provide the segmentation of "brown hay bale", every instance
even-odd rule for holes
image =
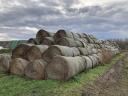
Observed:
[[[27,52],[26,55],[26,59],[30,61],[33,61],[37,59],[41,59],[42,55],[48,48],[48,46],[46,45],[34,45],[36,46],[32,46]]]
[[[57,41],[56,40],[56,44],[64,46],[75,47],[84,47],[85,46],[84,42],[81,41],[77,39],[78,40],[75,40],[71,38],[64,37],[62,38]]]
[[[12,59],[10,67],[10,70],[11,74],[22,75],[24,75],[25,70],[26,66],[30,63],[26,60],[21,58],[14,58],[16,59]]]
[[[110,51],[105,49],[102,49],[102,64],[107,63],[112,59],[112,55]]]
[[[54,56],[59,56],[57,55],[66,56],[72,56],[70,57],[75,56],[81,55],[80,54],[80,53],[78,49],[74,47],[61,46],[57,45],[54,45],[50,47],[49,46],[48,50],[45,51],[43,55],[42,53],[42,58],[48,62],[53,59]]]
[[[44,37],[40,43],[46,45],[50,45],[48,46],[53,45],[55,44],[54,39],[53,37]]]
[[[39,44],[38,40],[35,38],[31,38],[26,42],[30,44],[35,44],[35,45]]]
[[[57,42],[58,40],[59,39],[65,37],[72,38],[73,39],[74,38],[72,32],[70,32],[66,30],[60,29],[62,30],[59,30],[55,33],[54,38]]]
[[[11,56],[6,54],[1,54],[0,57],[0,71],[5,72],[9,72],[10,64],[11,60]]]
[[[47,63],[43,60],[41,59],[39,59],[34,61],[30,63],[29,63],[25,69],[25,75],[30,78],[33,79],[40,80],[41,79],[45,79],[45,67]]]
[[[40,43],[44,37],[50,37],[54,36],[54,33],[46,31],[46,30],[41,29],[41,30],[38,31],[36,35],[36,38]]]
[[[46,69],[47,77],[48,79],[63,80],[67,80],[77,74],[84,70],[86,68],[86,64],[84,59],[81,57],[75,56],[77,57],[70,57],[60,56],[56,56],[58,57],[54,57],[50,64],[47,65]]]
[[[13,48],[12,54],[12,58],[25,58],[23,59],[27,58],[25,56],[26,53],[33,44],[26,44],[25,43],[18,45],[14,50]]]

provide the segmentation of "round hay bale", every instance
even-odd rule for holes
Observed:
[[[16,48],[12,50],[12,58],[25,58],[23,59],[27,58],[25,56],[26,53],[33,44],[27,44],[23,43],[23,44],[18,45]]]
[[[93,68],[93,63],[91,59],[87,56],[82,56],[82,58],[84,58],[86,62],[86,69],[90,69]]]
[[[80,54],[84,56],[89,55],[89,53],[87,49],[87,48],[78,47],[78,48],[80,52]]]
[[[39,44],[37,39],[35,38],[31,38],[26,42],[30,44],[35,44],[35,45]]]
[[[30,78],[33,79],[39,80],[44,79],[45,79],[45,67],[47,63],[43,60],[41,59],[39,59],[34,61],[30,63],[29,63],[25,69],[25,75]]]
[[[20,75],[24,75],[26,66],[30,63],[26,60],[21,58],[15,58],[14,60],[13,58],[10,64],[10,73],[13,74]]]
[[[56,44],[64,46],[75,47],[84,47],[85,46],[83,42],[82,42],[78,40],[79,39],[75,40],[71,38],[64,37],[62,38],[57,41],[56,40]]]
[[[52,62],[48,64],[46,68],[47,77],[48,79],[63,80],[67,80],[77,74],[84,70],[86,68],[86,64],[84,59],[81,57],[75,56],[77,57],[69,57],[61,56],[57,56],[55,57],[54,57],[52,61],[50,61]]]
[[[36,38],[39,42],[40,43],[44,37],[53,37],[54,35],[54,33],[46,31],[46,30],[41,29],[41,30],[38,31],[36,35]]]
[[[42,54],[42,58],[48,62],[52,60],[54,56],[59,56],[57,55],[64,56],[72,56],[70,57],[75,56],[79,56],[80,54],[79,50],[77,48],[73,47],[62,46],[56,45],[54,45],[50,47]]]
[[[87,37],[87,34],[85,33],[77,33],[79,34],[79,38],[83,38]]]
[[[93,48],[92,51],[93,55],[94,54],[98,53],[98,50]]]
[[[87,47],[87,49],[88,55],[89,55],[93,54],[92,49],[92,48]]]
[[[11,56],[6,54],[1,54],[0,57],[0,71],[3,72],[9,72],[11,59]]]
[[[101,58],[96,54],[92,54],[92,56],[94,56],[97,60],[97,64],[98,66],[101,62]]]
[[[48,46],[46,45],[34,45],[36,46],[32,46],[27,52],[26,55],[26,59],[30,61],[33,61],[37,59],[41,59],[42,58],[42,54],[48,49]]]
[[[62,30],[58,30],[55,34],[54,37],[55,41],[59,41],[57,40],[64,37],[72,38],[73,39],[74,38],[72,32],[70,32],[66,30],[60,29]]]
[[[98,65],[98,60],[95,56],[91,55],[89,56],[88,56],[92,61],[93,64],[93,68]]]
[[[53,45],[55,44],[54,39],[53,37],[44,37],[40,43],[44,45],[50,45],[48,46]]]

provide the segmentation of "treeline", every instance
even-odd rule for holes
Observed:
[[[118,45],[120,49],[124,50],[128,49],[128,39],[114,39],[110,41],[115,41]]]

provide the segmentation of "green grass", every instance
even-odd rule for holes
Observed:
[[[124,56],[124,53],[120,54],[119,54],[113,58],[113,60],[109,63],[111,64],[106,64],[103,66],[99,66],[93,69],[83,72],[80,74],[74,77],[68,81],[63,82],[52,80],[31,80],[27,78],[23,77],[16,76],[12,75],[8,75],[3,73],[0,73],[0,96],[80,96],[80,91],[83,87],[83,86],[85,87],[88,83],[92,83],[95,79],[104,74],[104,73],[107,70],[120,59]]]

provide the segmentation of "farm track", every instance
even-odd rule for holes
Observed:
[[[117,63],[113,65],[111,69],[107,71],[104,75],[97,79],[93,84],[89,84],[83,91],[82,96],[128,96],[128,52],[126,52],[126,54],[123,59],[118,61]]]

